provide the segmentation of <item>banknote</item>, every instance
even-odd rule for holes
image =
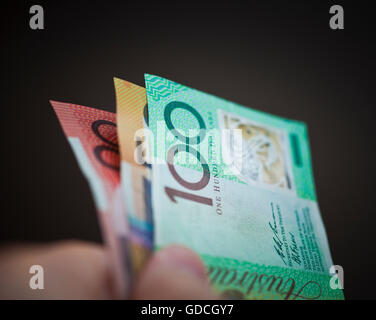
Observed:
[[[149,126],[153,136],[149,143],[152,156],[152,195],[154,226],[154,245],[158,249],[172,243],[178,243],[188,246],[201,255],[207,267],[210,278],[217,290],[227,296],[251,299],[343,299],[343,292],[330,287],[330,268],[333,264],[326,234],[315,193],[307,129],[304,123],[271,115],[245,107],[187,87],[160,77],[146,74],[145,78],[148,106]]]
[[[116,124],[116,114],[92,108],[62,102],[50,101],[71,147],[75,155],[81,170],[88,182],[91,189],[98,213],[103,237],[109,248],[110,261],[115,275],[114,283],[117,297],[127,296],[131,282],[131,268],[129,264],[129,235],[126,212],[124,206],[124,200],[122,196],[120,180],[120,163]]]
[[[148,258],[153,248],[153,226],[152,215],[150,169],[152,168],[145,158],[145,136],[143,128],[147,125],[144,117],[147,103],[146,98],[146,90],[142,87],[118,78],[114,78],[117,107],[117,125],[121,159],[121,182],[129,221],[133,271],[138,273]]]

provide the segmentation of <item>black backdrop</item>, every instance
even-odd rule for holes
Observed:
[[[308,124],[318,198],[328,236],[334,262],[345,267],[345,298],[375,298],[375,210],[371,205],[374,174],[373,88],[375,51],[372,47],[375,35],[372,31],[372,11],[369,2],[268,1],[241,3],[232,2],[168,3],[161,1],[137,5],[123,1],[15,1],[1,2],[1,104],[2,108],[1,135],[1,172],[2,194],[0,221],[0,239],[3,243],[14,240],[29,241],[47,241],[71,238],[101,241],[95,209],[88,188],[48,101],[52,99],[115,111],[115,100],[112,77],[117,76],[143,85],[143,72],[152,73],[266,112],[304,121]],[[345,30],[335,32],[329,28],[329,6],[342,3],[345,10]],[[41,4],[45,12],[45,30],[32,31],[29,27],[29,9],[32,4]]]

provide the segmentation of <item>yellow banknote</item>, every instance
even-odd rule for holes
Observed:
[[[145,150],[144,145],[143,130],[146,122],[144,118],[145,111],[147,107],[146,90],[142,87],[118,78],[114,78],[115,89],[116,93],[118,138],[119,142],[121,158],[121,178],[122,190],[129,219],[129,223],[131,232],[131,247],[133,270],[137,274],[150,254],[153,248],[153,234],[152,211],[151,199],[150,166],[143,160]]]

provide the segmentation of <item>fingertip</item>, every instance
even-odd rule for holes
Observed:
[[[185,247],[178,245],[171,245],[160,250],[153,255],[144,269],[136,285],[133,298],[138,299],[216,299],[208,280],[207,276],[206,269],[200,257],[193,251]]]
[[[191,274],[199,279],[203,280],[207,279],[206,269],[204,264],[202,260],[199,255],[192,250],[184,246],[180,245],[171,245],[162,249],[155,254],[154,259],[151,263],[151,267],[156,264],[167,264],[172,267]]]

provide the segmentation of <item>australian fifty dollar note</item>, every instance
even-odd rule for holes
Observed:
[[[130,242],[132,261],[132,267],[134,274],[138,274],[148,259],[153,249],[153,222],[152,218],[153,214],[151,199],[151,167],[146,158],[146,148],[145,141],[146,137],[144,129],[147,129],[147,109],[146,92],[145,88],[118,78],[114,78],[115,89],[116,95],[117,125],[121,159],[121,181],[130,230]]]

